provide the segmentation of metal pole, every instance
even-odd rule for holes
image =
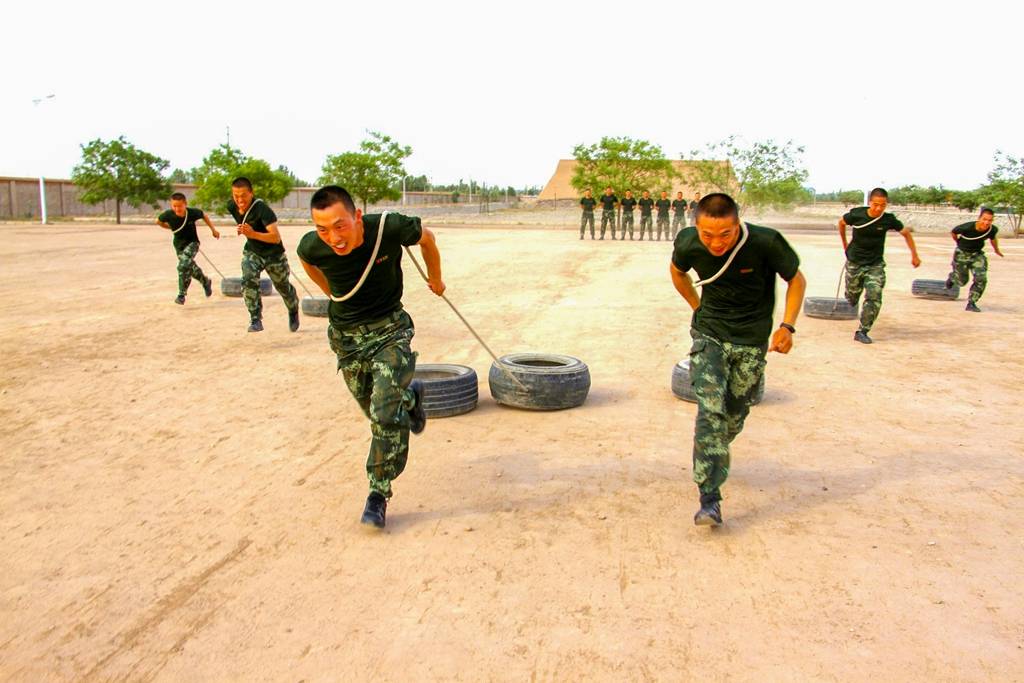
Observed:
[[[402,183],[402,204],[404,207],[407,203],[406,194],[406,176],[403,176]]]
[[[40,197],[41,219],[41,224],[45,225],[47,222],[47,205],[45,193],[45,180],[41,175],[39,179]]]

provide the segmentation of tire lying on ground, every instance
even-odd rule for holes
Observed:
[[[673,393],[677,398],[687,401],[697,403],[697,398],[692,386],[690,376],[690,358],[685,358],[677,363],[674,367],[672,373],[671,385]],[[754,401],[753,405],[757,405],[763,400],[765,388],[765,376],[762,374],[761,380]]]
[[[301,301],[301,310],[304,315],[315,317],[328,317],[328,312],[330,300],[327,296],[306,296]]]
[[[435,418],[459,415],[473,410],[477,406],[479,390],[477,373],[471,367],[449,364],[421,364],[416,366],[414,377],[422,382],[422,398],[424,410],[428,418]]]
[[[947,290],[944,280],[916,279],[912,281],[912,294],[922,298],[944,300],[954,300],[958,298],[960,289],[956,284]]]
[[[488,378],[491,395],[499,404],[531,410],[555,410],[575,407],[584,404],[591,385],[589,369],[581,360],[570,356],[540,353],[516,353],[503,356],[491,365]]]
[[[240,277],[228,277],[221,280],[221,291],[222,295],[230,297],[242,297],[242,288],[241,284],[242,280]],[[269,278],[261,278],[259,284],[260,294],[264,296],[272,295],[274,292],[273,284]]]
[[[850,320],[859,318],[859,306],[853,306],[844,298],[820,297],[806,297],[804,301],[804,312],[808,317],[836,320]]]

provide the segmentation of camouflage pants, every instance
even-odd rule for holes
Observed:
[[[988,262],[984,251],[972,252],[967,252],[958,248],[954,252],[949,278],[958,286],[965,286],[968,280],[969,274],[973,274],[973,280],[969,293],[969,301],[976,304],[984,293],[987,283],[987,276]]]
[[[621,236],[621,240],[625,240],[627,228],[628,230],[630,239],[632,240],[634,235],[634,216],[632,211],[625,211],[622,213]]]
[[[409,440],[409,412],[415,404],[415,395],[408,387],[413,378],[417,355],[410,346],[415,331],[412,319],[402,310],[383,320],[382,326],[371,330],[365,326],[343,329],[328,326],[328,337],[331,348],[337,356],[337,367],[343,374],[347,387],[370,422],[371,439],[366,467],[370,490],[379,492],[386,497],[392,496],[391,484],[403,471],[407,463]]]
[[[296,290],[289,280],[290,272],[288,261],[285,253],[272,256],[262,256],[250,251],[244,250],[241,263],[242,279],[241,285],[245,304],[252,319],[262,318],[262,300],[259,288],[259,281],[262,271],[266,271],[289,311],[297,310],[299,304]]]
[[[652,216],[649,214],[642,214],[640,220],[640,227],[639,231],[640,235],[639,239],[642,241],[644,237],[645,226],[648,233],[649,239],[653,239],[653,235]]]
[[[192,278],[201,284],[206,284],[207,278],[201,269],[195,262],[196,255],[200,246],[198,242],[191,242],[181,249],[175,249],[178,261],[177,266],[179,295],[185,296],[190,285]]]
[[[690,377],[698,405],[693,445],[693,478],[699,489],[702,504],[721,500],[720,488],[728,477],[730,465],[730,444],[743,429],[744,422],[755,399],[766,363],[767,345],[752,346],[729,343],[691,330],[693,344],[690,353]]]
[[[857,264],[847,261],[846,266],[846,297],[852,306],[856,307],[862,291],[864,295],[864,301],[862,306],[860,329],[866,333],[870,331],[879,313],[882,302],[882,292],[886,283],[885,262],[869,265]]]
[[[607,210],[602,210],[601,230],[600,234],[602,239],[604,238],[607,226],[610,224],[611,230],[611,239],[615,240],[616,226],[616,218],[614,210],[609,211]]]
[[[686,227],[685,212],[681,211],[673,215],[672,228],[672,234],[673,240],[679,231]]]
[[[670,232],[669,219],[669,215],[659,215],[657,218],[657,229],[658,239],[661,240],[663,230],[666,239],[668,239]]]
[[[580,229],[580,238],[584,236],[586,226],[589,224],[591,237],[594,238],[595,234],[595,224],[594,213],[591,211],[584,211],[582,215]]]

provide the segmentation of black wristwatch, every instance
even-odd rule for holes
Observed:
[[[788,323],[782,322],[779,327],[787,329],[791,334],[795,334],[796,331],[794,327]]]

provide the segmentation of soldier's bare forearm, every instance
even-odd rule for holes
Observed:
[[[788,284],[783,322],[794,327],[802,305],[806,288],[806,280],[803,274],[798,270],[796,274],[788,283]]]

